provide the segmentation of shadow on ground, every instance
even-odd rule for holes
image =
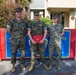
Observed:
[[[34,70],[30,72],[28,70],[30,63],[30,61],[28,60],[26,60],[25,65],[27,69],[25,70],[27,71],[22,71],[20,65],[19,61],[17,61],[16,68],[16,72],[12,73],[10,69],[11,69],[11,67],[10,60],[8,61],[4,61],[0,62],[0,75],[76,75],[76,61],[74,60],[63,60],[60,62],[61,70],[59,71],[57,71],[55,66],[55,62],[54,61],[53,68],[54,69],[47,71],[43,68],[43,67],[41,62],[39,61],[36,62]],[[47,61],[47,66],[48,64],[48,59]]]

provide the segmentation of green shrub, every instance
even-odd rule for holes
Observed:
[[[25,7],[25,9],[29,7],[25,5],[27,5],[27,2],[31,2],[31,0],[16,0],[17,1],[17,3],[13,2],[12,0],[0,0],[0,28],[5,28],[9,20],[11,20],[12,18],[14,18],[15,15],[14,15],[14,9],[18,7],[21,6],[21,5]],[[25,12],[23,13],[23,18],[25,18],[26,19],[27,18],[27,15],[25,14]],[[25,3],[24,1],[26,1]],[[22,4],[20,5],[20,4]],[[23,5],[24,4],[24,5]],[[28,9],[27,9],[28,10]],[[27,12],[26,12],[27,13]]]
[[[47,18],[40,18],[40,20],[44,22],[47,26],[51,24],[52,24],[52,20],[51,20]]]
[[[12,3],[12,1],[7,3],[6,0],[2,0],[4,1],[0,4],[0,28],[5,28],[7,24],[8,21],[14,17],[14,12],[15,6],[14,5],[16,4]]]

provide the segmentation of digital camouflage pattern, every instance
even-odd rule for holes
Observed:
[[[44,62],[45,64],[45,44],[46,42],[42,44],[32,44],[31,42],[31,50],[30,48],[31,52],[31,63],[34,62],[34,64],[36,60],[36,56],[37,52],[40,52],[41,58],[43,59],[41,59],[43,64]],[[40,21],[32,21],[29,25],[28,30],[31,30],[31,34],[32,36],[35,35],[44,35],[44,30],[48,29],[47,28],[44,22],[43,22],[39,20]]]
[[[27,27],[27,22],[25,20],[21,19],[21,21],[19,21],[15,18],[9,22],[7,26],[7,28],[10,28],[11,38],[10,37],[11,47],[12,55],[11,59],[11,63],[14,64],[16,63],[16,56],[18,48],[20,48],[20,61],[22,65],[25,61],[25,47],[26,49],[25,43],[26,43],[25,39]]]
[[[28,31],[30,29],[31,30],[31,34],[32,36],[35,35],[43,35],[44,34],[44,30],[47,29],[47,28],[44,22],[43,22],[39,20],[40,21],[32,21],[29,25]]]
[[[39,52],[41,59],[42,63],[43,63],[47,62],[45,60],[45,43],[41,44],[31,44],[31,61],[29,62],[34,63],[36,62],[36,57]],[[37,54],[37,52],[38,52],[38,53]]]
[[[64,29],[62,25],[60,24],[56,24],[58,25],[51,25],[47,28],[49,28],[49,39],[50,37],[49,46],[49,57],[52,62],[53,55],[54,49],[56,52],[56,58],[59,62],[61,54],[61,38],[60,33],[64,32]]]

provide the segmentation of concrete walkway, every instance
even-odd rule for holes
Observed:
[[[76,61],[74,60],[63,60],[60,62],[61,70],[62,71],[57,71],[55,66],[55,62],[54,61],[53,69],[48,71],[46,71],[43,67],[41,62],[39,61],[36,62],[34,70],[30,72],[28,72],[28,69],[30,64],[29,60],[26,60],[25,67],[26,65],[27,69],[26,71],[22,71],[20,65],[19,60],[17,60],[16,67],[16,71],[17,72],[13,73],[10,71],[11,67],[10,60],[3,60],[5,61],[1,61],[0,64],[0,75],[76,75]],[[48,62],[48,60],[46,61]],[[46,64],[48,65],[48,63]]]

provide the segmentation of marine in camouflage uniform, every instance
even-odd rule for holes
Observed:
[[[54,23],[51,25],[49,25],[49,35],[50,39],[49,44],[49,56],[50,62],[49,69],[52,69],[52,64],[53,60],[52,60],[54,56],[53,55],[55,49],[56,53],[56,66],[57,70],[60,70],[59,61],[60,61],[61,51],[61,38],[64,32],[64,29],[62,25],[57,23],[57,15],[54,15],[52,19],[55,23],[56,21],[55,25]]]
[[[11,64],[13,65],[12,68],[12,72],[16,71],[15,70],[16,56],[18,48],[20,48],[20,61],[22,69],[23,70],[25,70],[24,64],[25,62],[25,52],[26,44],[25,46],[26,42],[25,39],[27,27],[27,22],[24,20],[20,18],[20,20],[17,20],[17,18],[12,19],[10,22],[9,22],[7,26],[7,30],[9,30],[11,34],[10,43],[11,41],[11,53],[12,51]],[[22,8],[18,7],[20,8],[17,8],[15,9],[16,17],[19,15],[21,16]]]
[[[46,27],[45,23],[39,20],[39,13],[38,11],[34,11],[35,20],[31,22],[28,26],[29,26],[28,29],[29,32],[30,30],[30,36],[28,33],[29,37],[30,37],[31,34],[31,36],[30,41],[31,39],[32,41],[32,36],[37,35],[43,35],[44,36],[43,39],[44,37],[44,41],[46,36],[45,31],[47,31],[47,27]],[[39,50],[41,55],[41,59],[45,69],[48,70],[49,69],[45,64],[46,60],[45,62],[45,43],[47,42],[43,43],[45,42],[41,43],[37,43],[39,44],[34,43],[34,45],[31,40],[31,48],[30,47],[31,53],[31,59],[30,63],[31,63],[29,70],[30,71],[32,71],[33,70],[36,59],[36,55],[37,49],[38,47],[38,51]],[[38,17],[38,20],[35,19],[37,19]]]

